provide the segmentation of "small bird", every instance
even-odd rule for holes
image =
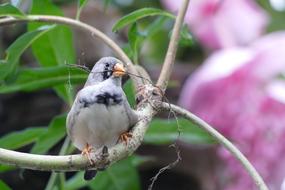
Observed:
[[[125,94],[122,88],[122,77],[126,72],[122,63],[122,62],[115,58],[111,57],[103,57],[94,66],[83,88],[78,92],[75,100],[67,117],[67,133],[76,148],[82,151],[82,154],[87,156],[92,166],[93,162],[89,154],[92,150],[97,150],[102,148],[102,152],[107,152],[107,148],[115,145],[119,140],[127,142],[131,135],[129,131],[134,124],[138,121],[138,116],[134,110],[130,107]],[[97,171],[91,170],[87,170],[84,175],[84,179],[89,180],[95,177]]]

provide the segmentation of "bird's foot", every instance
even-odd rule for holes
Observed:
[[[120,143],[121,142],[122,142],[126,143],[124,144],[127,145],[130,138],[132,138],[132,134],[129,132],[125,132],[121,134],[119,138]]]
[[[90,154],[94,149],[92,146],[87,143],[83,150],[82,149],[81,155],[86,156],[90,163],[90,165],[94,165],[95,163],[93,159],[92,161]]]

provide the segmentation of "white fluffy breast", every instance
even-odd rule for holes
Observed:
[[[86,108],[82,108],[76,119],[75,124],[73,127],[73,137],[72,139],[76,147],[81,150],[84,148],[87,143],[96,149],[101,147],[105,145],[109,147],[115,145],[119,137],[122,133],[127,131],[129,127],[129,120],[127,114],[123,105],[118,105],[106,106],[103,104],[96,104]]]

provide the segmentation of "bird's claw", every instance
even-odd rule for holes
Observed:
[[[127,145],[130,138],[132,138],[132,134],[129,132],[125,132],[121,134],[119,138],[120,142],[124,142],[125,144],[126,145]]]
[[[87,143],[83,150],[82,149],[81,155],[86,156],[89,161],[90,165],[94,165],[95,164],[94,159],[93,161],[90,155],[90,153],[94,150],[92,146],[91,146]]]

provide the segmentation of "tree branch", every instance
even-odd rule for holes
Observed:
[[[259,190],[268,190],[268,188],[261,177],[256,170],[242,153],[228,140],[221,134],[216,130],[204,121],[198,117],[186,110],[179,107],[178,106],[167,103],[162,103],[160,102],[156,105],[160,108],[162,108],[169,111],[169,110],[173,111],[178,114],[185,118],[194,123],[201,128],[209,133],[216,140],[222,145],[240,162],[252,178]]]
[[[178,13],[178,15],[176,19],[168,48],[164,62],[159,78],[157,82],[157,86],[164,92],[166,90],[170,76],[172,72],[175,60],[176,54],[177,49],[179,41],[181,28],[183,23],[184,18],[188,7],[189,1],[190,0],[184,0],[182,5]]]

